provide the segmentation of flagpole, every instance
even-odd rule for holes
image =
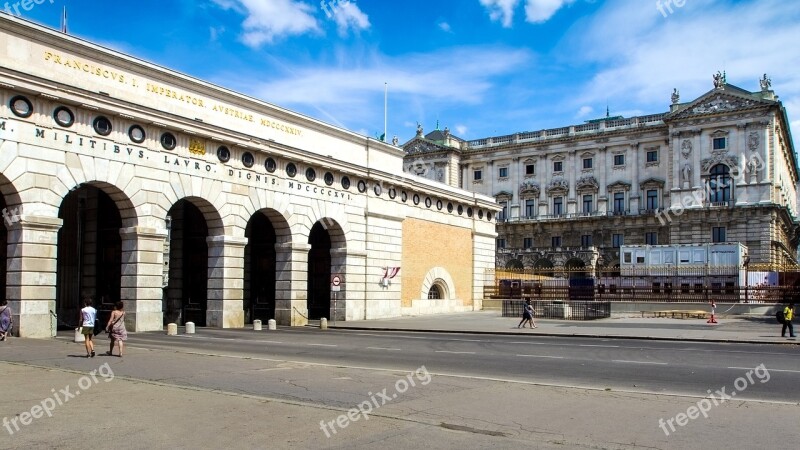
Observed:
[[[384,142],[386,142],[388,138],[387,134],[388,114],[388,84],[389,83],[385,82],[385,86],[384,119]]]

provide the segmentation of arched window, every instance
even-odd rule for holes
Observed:
[[[443,298],[441,289],[437,284],[432,284],[428,293],[428,299],[441,299]]]
[[[711,168],[709,175],[709,201],[712,203],[717,203],[728,202],[732,200],[732,196],[730,170],[728,166],[724,164],[718,164]]]

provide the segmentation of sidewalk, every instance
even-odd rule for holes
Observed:
[[[718,324],[707,324],[705,319],[639,318],[635,317],[602,319],[590,321],[536,319],[537,329],[516,329],[521,318],[502,317],[500,311],[477,311],[473,312],[362,321],[328,322],[329,328],[366,330],[467,333],[511,335],[531,334],[543,336],[561,336],[617,338],[681,341],[786,344],[800,345],[800,339],[780,336],[782,326],[773,319],[765,318],[718,318]]]

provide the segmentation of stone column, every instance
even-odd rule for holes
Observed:
[[[211,236],[207,238],[208,248],[208,296],[206,316],[207,326],[218,328],[244,328],[243,294],[244,280],[244,250],[248,239],[229,236]]]
[[[27,216],[23,215],[18,222],[9,227],[7,253],[7,286],[6,293],[13,315],[14,333],[20,337],[33,338],[47,338],[55,336],[56,329],[55,304],[56,294],[57,248],[58,231],[62,225],[62,220],[56,217],[36,216]]]
[[[289,243],[285,244],[276,244],[276,308],[275,317],[278,324],[293,326],[304,326],[308,324],[307,291],[308,256],[311,246],[305,243]]]
[[[164,247],[168,232],[164,229],[160,229],[140,227],[122,228],[120,232],[122,240],[122,260],[121,299],[125,304],[127,329],[138,332],[163,330],[163,306],[164,276]]]

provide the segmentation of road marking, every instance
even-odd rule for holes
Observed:
[[[620,360],[612,360],[612,362],[623,363],[641,364],[662,365],[668,365],[668,363],[658,362],[640,361]]]
[[[593,347],[612,348],[620,348],[620,346],[612,345],[600,345],[584,344],[580,344],[579,347]]]
[[[337,345],[331,344],[316,344],[312,343],[310,344],[306,344],[309,346],[313,346],[330,347],[337,347]]]
[[[781,372],[796,373],[800,373],[800,370],[777,369],[768,368],[767,367],[765,371],[772,372]],[[728,369],[745,370],[754,370],[757,368],[751,367],[727,367]]]
[[[540,358],[559,359],[564,359],[564,357],[560,356],[555,356],[535,355],[528,355],[518,354],[517,357],[523,357]]]
[[[394,351],[400,351],[403,349],[397,348],[393,348],[375,347],[367,347],[367,349],[379,350]]]
[[[475,354],[475,352],[471,352],[453,351],[434,351],[437,353],[441,353],[458,354]]]

